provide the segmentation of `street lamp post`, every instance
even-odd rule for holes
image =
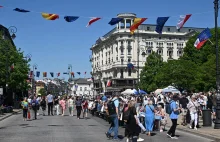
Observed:
[[[214,2],[215,16],[215,38],[216,46],[215,44],[216,48],[215,46],[216,50],[216,84],[217,100],[216,115],[216,119],[214,129],[220,129],[220,81],[219,66],[219,58],[218,60],[219,55],[218,42],[218,8],[219,0],[215,0]]]
[[[35,83],[35,71],[37,68],[38,67],[37,64],[35,64],[33,65],[33,69],[32,82],[32,95],[34,95],[34,91]]]
[[[23,57],[27,62],[31,61],[32,55],[30,54],[28,54],[24,57]]]

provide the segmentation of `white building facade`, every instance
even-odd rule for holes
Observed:
[[[134,88],[137,82],[138,77],[141,71],[144,66],[146,61],[146,57],[152,53],[153,51],[161,55],[163,59],[163,61],[167,61],[169,59],[177,59],[183,55],[183,49],[186,45],[189,38],[197,32],[200,32],[205,29],[203,28],[183,27],[181,30],[177,30],[175,26],[164,26],[162,34],[155,33],[156,25],[146,24],[140,25],[133,35],[130,34],[130,27],[133,23],[134,18],[136,18],[136,15],[131,13],[126,13],[122,14],[119,14],[116,16],[125,19],[118,23],[115,28],[102,37],[99,38],[94,45],[90,48],[92,52],[92,55],[90,60],[92,64],[92,75],[94,79],[94,84],[95,94],[106,92],[110,94],[113,92],[120,92],[128,88]],[[127,68],[127,63],[131,63],[134,65],[134,69]],[[107,81],[111,81],[111,86],[106,87]]]
[[[71,85],[72,87],[71,86],[72,95],[81,96],[89,96],[93,97],[93,83],[91,79],[83,78],[79,78],[77,79],[73,79],[72,83],[71,81]]]

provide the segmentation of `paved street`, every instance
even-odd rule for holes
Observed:
[[[109,142],[112,140],[107,140],[105,136],[104,132],[108,129],[109,125],[108,123],[101,119],[96,117],[92,117],[88,120],[80,119],[81,120],[76,119],[76,116],[72,117],[68,116],[38,116],[38,120],[30,121],[23,121],[22,118],[21,113],[10,117],[0,122],[0,142]],[[141,137],[145,139],[145,141],[152,142],[157,142],[161,141],[166,142],[174,141],[183,142],[189,141],[194,142],[209,142],[213,140],[208,139],[182,132],[176,131],[179,136],[179,140],[172,140],[166,137],[166,133],[156,133],[156,135],[151,137],[146,137],[148,136],[142,134]],[[120,128],[120,134],[123,135],[124,129]]]

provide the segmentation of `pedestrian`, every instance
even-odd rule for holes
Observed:
[[[175,133],[177,125],[178,116],[181,109],[182,108],[178,107],[177,103],[176,103],[178,99],[178,97],[175,93],[175,96],[174,94],[170,103],[167,105],[170,105],[171,111],[172,111],[170,115],[170,118],[172,122],[172,125],[169,130],[167,134],[167,136],[171,138],[172,139],[178,139],[175,135]]]
[[[54,103],[55,108],[56,112],[56,116],[57,114],[59,117],[60,113],[60,106],[59,102],[60,100],[60,96],[56,97],[55,96]]]
[[[63,96],[60,101],[59,102],[59,103],[61,107],[62,116],[66,115],[65,114],[66,104],[65,98]]]
[[[108,132],[105,133],[107,137],[107,138],[111,138],[111,133],[114,132],[114,135],[113,140],[121,140],[118,137],[118,129],[119,125],[118,122],[120,117],[119,114],[119,104],[118,95],[116,94],[111,95],[114,97],[107,103],[107,114],[108,114],[111,125],[108,131]]]
[[[77,112],[77,118],[80,119],[80,117],[82,109],[82,103],[81,99],[78,98],[80,97],[77,97],[75,103],[76,108]]]
[[[69,116],[73,116],[74,103],[74,99],[73,101],[72,96],[70,96],[68,100],[68,106],[69,112]]]
[[[153,129],[154,120],[155,116],[155,111],[152,100],[148,100],[148,102],[146,106],[145,107],[145,124],[148,137],[149,136],[151,136],[151,133]]]
[[[27,120],[28,106],[27,98],[25,97],[21,104],[23,111],[23,120],[26,121]]]
[[[84,99],[83,104],[82,102],[83,114],[83,118],[87,119],[88,107],[88,103],[87,99]]]
[[[44,95],[40,103],[40,105],[42,110],[43,116],[45,116],[46,104],[46,100]]]
[[[39,107],[39,103],[36,98],[35,95],[32,101],[31,100],[32,113],[32,117],[33,119],[37,119],[37,111]]]
[[[48,115],[51,115],[49,114],[53,115],[53,106],[54,100],[53,96],[49,91],[47,97],[48,111]]]

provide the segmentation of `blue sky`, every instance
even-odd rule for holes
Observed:
[[[32,58],[31,65],[35,63],[38,65],[38,70],[42,72],[60,72],[62,77],[69,78],[62,74],[62,72],[67,71],[68,64],[72,64],[76,77],[80,77],[75,72],[80,72],[83,74],[86,70],[88,78],[90,76],[89,72],[91,71],[91,65],[89,61],[89,57],[91,54],[90,48],[98,38],[115,27],[108,25],[108,22],[119,13],[129,12],[137,14],[137,17],[143,17],[150,18],[144,23],[149,24],[155,24],[157,17],[164,16],[173,16],[167,21],[166,25],[176,25],[179,15],[186,14],[195,14],[191,18],[184,26],[197,27],[214,27],[214,9],[213,0],[199,0],[187,0],[182,1],[172,0],[140,0],[136,1],[130,0],[112,0],[108,1],[102,0],[81,0],[77,1],[73,0],[14,0],[0,0],[0,5],[6,6],[0,9],[1,17],[1,24],[5,26],[5,27],[16,26],[18,30],[16,34],[18,36],[14,41],[17,47],[24,51],[27,54],[32,54]],[[44,20],[39,12],[43,12],[59,14],[60,15],[60,19],[54,21]],[[65,22],[63,18],[65,15],[72,16],[82,16],[77,21],[70,23]],[[89,18],[85,17],[103,17],[103,19],[86,28]],[[35,12],[21,13],[13,11],[13,8],[21,8]]]

